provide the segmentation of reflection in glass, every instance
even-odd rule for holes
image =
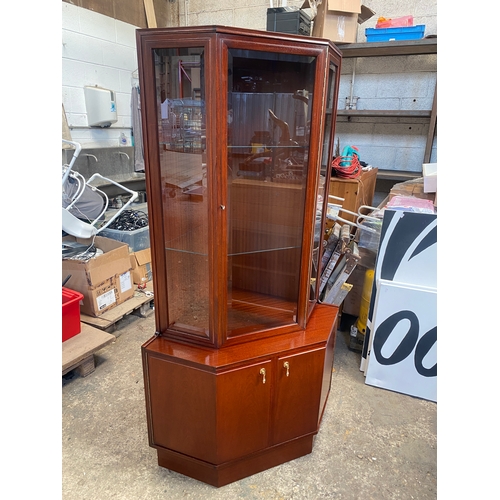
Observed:
[[[336,68],[332,63],[329,68],[327,100],[324,122],[325,124],[319,185],[316,213],[312,261],[311,266],[310,293],[309,299],[313,302],[315,301],[317,287],[319,286],[319,281],[322,270],[321,267],[321,262],[323,243],[323,234],[321,234],[321,226],[325,216],[323,211],[325,206],[324,197],[328,195],[329,189],[326,185],[327,173],[330,166],[332,155],[331,149],[333,118],[335,87],[335,80]]]
[[[307,56],[229,49],[228,74],[228,115],[229,119],[227,187],[228,213],[228,301],[227,320],[229,337],[274,327],[293,324],[297,321],[298,296],[305,196],[308,170],[309,132],[310,114],[316,59]]]
[[[183,331],[204,337],[208,336],[209,314],[208,224],[208,214],[206,188],[206,154],[204,76],[204,56],[202,47],[191,48],[159,49],[155,51],[155,71],[157,95],[159,150],[161,169],[163,205],[163,223],[168,291],[168,317],[170,328]]]

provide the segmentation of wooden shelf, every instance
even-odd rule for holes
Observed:
[[[365,57],[413,55],[428,54],[437,54],[437,37],[435,38],[427,38],[416,40],[381,42],[362,43],[336,44],[344,58]]]
[[[427,118],[431,118],[431,110],[347,110],[343,109],[337,111],[337,116],[360,117],[404,117]]]

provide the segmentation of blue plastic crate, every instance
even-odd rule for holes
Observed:
[[[425,25],[418,25],[410,27],[380,28],[365,28],[365,34],[368,42],[379,42],[405,40],[414,40],[424,38]]]

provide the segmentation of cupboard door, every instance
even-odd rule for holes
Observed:
[[[275,415],[273,434],[273,443],[278,444],[312,432],[316,432],[318,427],[318,418],[325,351],[324,347],[314,350],[278,358],[276,377],[276,392]]]
[[[267,447],[270,427],[270,415],[272,382],[271,361],[267,361],[226,372],[217,376],[217,463],[222,463],[258,451]]]
[[[227,233],[227,338],[232,339],[256,332],[285,327],[294,328],[300,323],[299,314],[304,308],[304,285],[301,291],[301,257],[309,252],[309,243],[304,236],[313,221],[305,220],[305,214],[311,205],[308,194],[316,188],[310,184],[317,175],[318,162],[314,156],[315,146],[312,110],[321,102],[321,92],[315,92],[318,88],[318,51],[296,46],[289,50],[283,46],[254,39],[247,44],[237,43],[232,36],[224,41],[227,45],[227,113],[229,119],[225,139],[227,146],[221,158],[227,159],[227,172],[225,186]]]
[[[215,374],[193,368],[160,358],[148,356],[148,385],[146,389],[149,393],[149,415],[152,444],[207,461],[213,461],[216,447],[215,430]]]

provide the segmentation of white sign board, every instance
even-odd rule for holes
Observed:
[[[433,288],[413,286],[384,280],[379,281],[375,307],[376,311],[372,324],[372,335],[369,362],[365,382],[371,385],[437,402],[437,290]]]

